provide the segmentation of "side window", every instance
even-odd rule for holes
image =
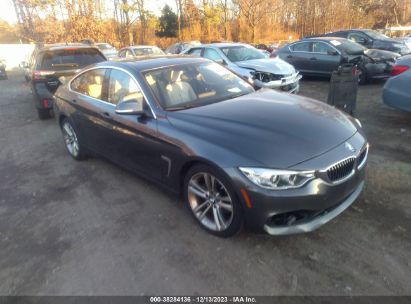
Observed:
[[[313,50],[313,52],[317,53],[328,54],[328,51],[334,51],[334,49],[330,46],[325,43],[321,42],[313,42],[312,46]]]
[[[197,48],[195,49],[191,49],[188,53],[188,54],[196,56],[201,56],[201,48]]]
[[[96,99],[105,100],[104,92],[103,88],[106,69],[96,69],[88,71],[82,74],[76,78],[71,82],[71,89],[79,93],[92,97]]]
[[[294,52],[310,52],[310,43],[308,42],[303,42],[301,43],[297,43],[293,45],[290,46],[291,50]]]
[[[129,58],[134,56],[132,52],[130,51],[132,50],[126,50],[126,54],[125,57]]]
[[[123,57],[127,56],[124,54],[126,54],[126,50],[122,50],[121,52],[120,50],[119,57],[125,58]]]
[[[348,39],[358,43],[360,44],[364,44],[366,41],[366,37],[364,35],[357,33],[351,33],[348,35]]]
[[[143,96],[135,81],[125,72],[114,69],[112,69],[110,73],[108,100],[111,103],[116,105],[120,102],[129,100],[136,99],[142,102],[143,100]]]
[[[215,50],[214,49],[206,48],[204,51],[203,57],[207,58],[214,61],[219,60],[223,59],[222,58],[219,53]]]

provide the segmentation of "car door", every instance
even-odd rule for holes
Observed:
[[[298,70],[304,73],[308,73],[312,72],[311,67],[311,56],[312,58],[311,49],[311,42],[307,41],[303,42],[298,42],[291,45],[289,47],[290,52],[283,55],[282,59],[286,61],[292,65]]]
[[[74,121],[75,126],[77,126],[84,143],[88,148],[100,154],[107,156],[109,155],[108,146],[106,145],[107,131],[111,129],[111,116],[114,112],[115,106],[107,102],[107,88],[108,74],[109,70],[105,68],[97,68],[85,72],[73,79],[70,84],[70,90],[76,93],[68,101],[76,110],[72,113],[71,117]]]
[[[312,55],[310,59],[310,63],[311,65],[310,69],[315,71],[320,74],[329,75],[334,71],[338,69],[341,61],[341,56],[340,52],[333,47],[326,43],[321,41],[313,41],[312,44]]]
[[[110,158],[117,163],[153,179],[161,179],[161,175],[162,169],[160,159],[160,146],[157,136],[157,121],[153,115],[141,90],[139,85],[134,77],[126,71],[112,68],[110,72],[108,83],[108,102],[114,106],[109,113],[110,126],[104,144],[108,145],[106,149]],[[135,115],[117,114],[114,107],[121,102],[129,101],[134,98],[145,104],[148,115]]]

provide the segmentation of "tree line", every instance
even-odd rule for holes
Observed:
[[[118,47],[126,45],[141,44],[156,44],[163,47],[175,41],[198,40],[203,42],[222,41],[240,41],[252,43],[294,39],[309,35],[319,34],[340,29],[361,27],[374,29],[407,24],[411,24],[411,0],[174,0],[170,5],[165,5],[161,12],[149,11],[146,0],[13,0],[19,23],[14,26],[0,21],[0,42],[7,40],[16,40],[49,43],[66,41],[75,42],[87,38],[97,41],[109,42]]]

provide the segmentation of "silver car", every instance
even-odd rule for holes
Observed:
[[[411,55],[400,57],[397,61],[391,72],[391,76],[386,83],[384,87],[383,94],[383,100],[386,105],[405,111],[411,112],[411,92],[410,88],[411,78]]]
[[[117,56],[117,52],[116,48],[111,45],[108,43],[95,43],[95,46],[104,54],[107,59],[109,59],[113,58]]]
[[[299,81],[302,76],[297,72],[293,66],[279,58],[270,58],[259,50],[249,45],[240,43],[217,43],[213,44],[201,45],[189,48],[182,53],[184,54],[194,55],[207,58],[219,63],[241,76],[245,78],[250,78],[257,87],[276,89],[292,93],[298,93],[299,87]]]

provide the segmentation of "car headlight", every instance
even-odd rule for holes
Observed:
[[[280,190],[296,188],[302,187],[302,186],[315,177],[314,171],[297,171],[281,170],[260,168],[240,167],[239,169],[250,181],[259,186],[266,189],[276,190]]]
[[[354,118],[356,122],[360,127],[361,129],[362,127],[362,125],[359,119],[355,118]]]

